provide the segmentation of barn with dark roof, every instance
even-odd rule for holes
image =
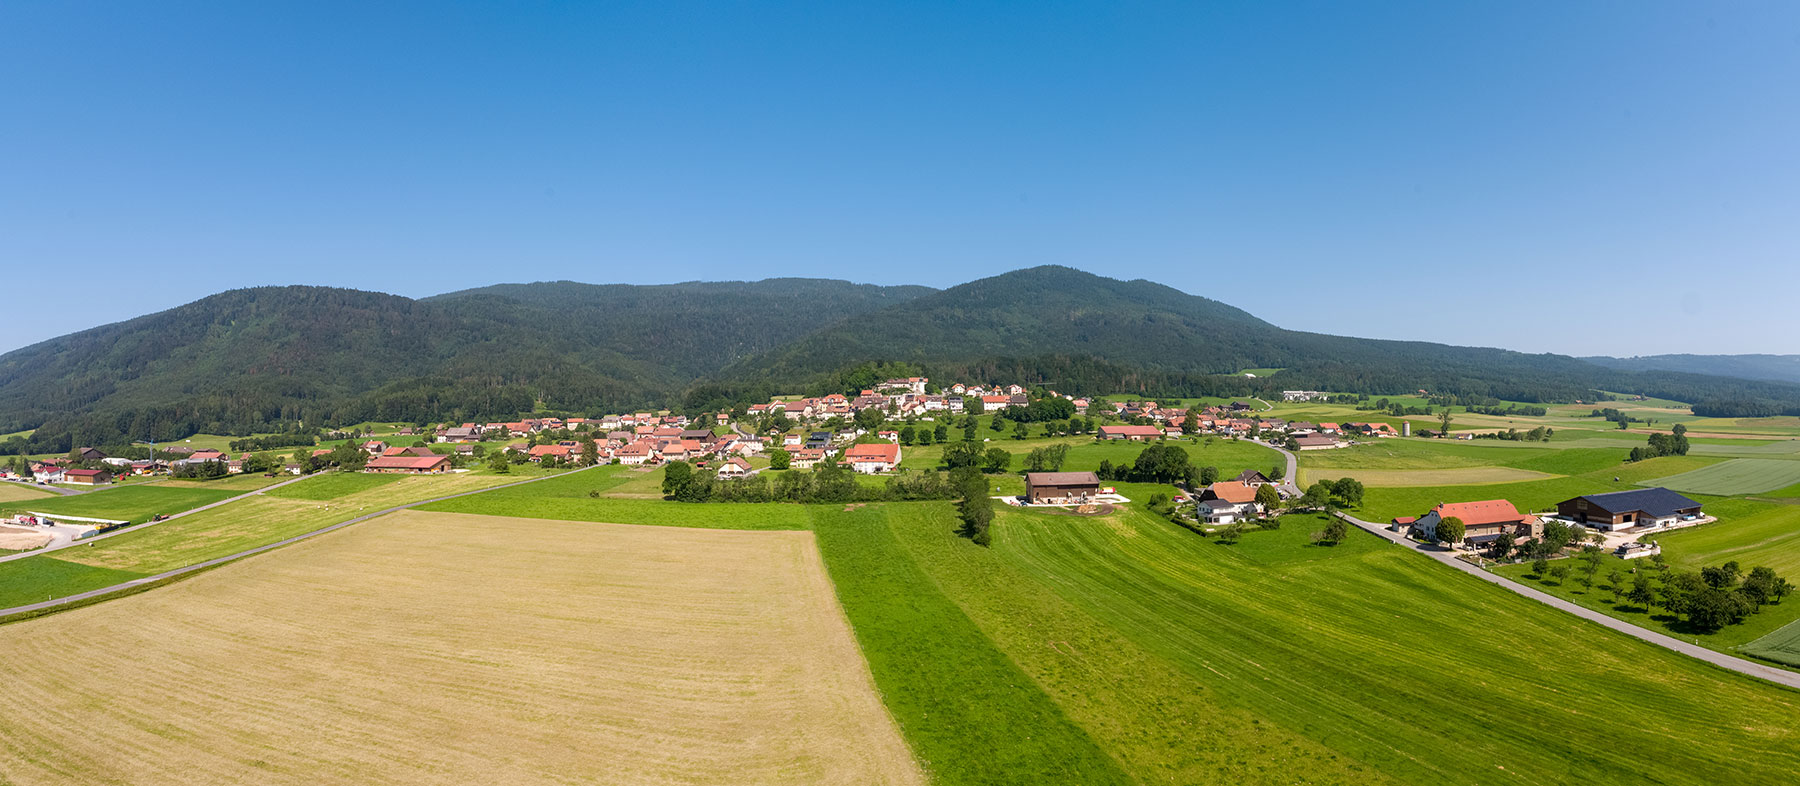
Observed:
[[[1559,516],[1599,529],[1611,530],[1638,526],[1655,527],[1669,526],[1684,520],[1691,520],[1703,515],[1701,503],[1666,488],[1655,487],[1577,497],[1558,503]]]

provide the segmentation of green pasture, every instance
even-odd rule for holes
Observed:
[[[308,500],[330,500],[371,489],[398,481],[403,476],[394,474],[332,472],[307,478],[268,492],[269,496]]]
[[[1738,458],[1645,482],[1646,485],[1662,486],[1679,491],[1723,496],[1752,494],[1774,490],[1800,483],[1800,461],[1762,458]]]
[[[26,509],[52,514],[129,521],[135,523],[147,521],[157,515],[170,515],[230,498],[242,492],[197,488],[169,488],[151,485],[135,485],[105,488],[79,495],[63,496],[6,504],[8,508]]]

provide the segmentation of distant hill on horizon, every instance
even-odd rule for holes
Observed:
[[[1049,383],[1069,392],[1162,395],[1246,395],[1289,387],[1380,394],[1426,391],[1473,400],[1574,401],[1607,389],[1698,403],[1697,412],[1752,414],[1800,413],[1800,385],[1660,370],[1636,371],[1567,356],[1289,331],[1227,304],[1145,280],[1121,281],[1065,267],[1043,265],[941,289],[797,278],[639,286],[549,282],[495,285],[418,299],[339,288],[296,286],[231,290],[169,310],[67,335],[0,355],[0,434],[37,428],[31,438],[0,445],[0,450],[46,452],[148,439],[166,441],[197,432],[237,434],[378,420],[411,422],[491,418],[540,409],[597,413],[660,405],[698,410],[754,400],[772,393],[842,390],[853,367],[897,363],[959,378]],[[1274,377],[1248,381],[1234,373],[1241,368],[1282,368]]]
[[[1581,358],[1586,361],[1611,368],[1629,371],[1659,370],[1794,383],[1800,383],[1800,355],[1761,354],[1710,355],[1688,354],[1665,354],[1658,355],[1623,357],[1595,356]]]

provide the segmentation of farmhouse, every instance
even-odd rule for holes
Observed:
[[[1331,449],[1340,447],[1339,441],[1333,437],[1322,434],[1309,434],[1295,437],[1294,441],[1300,451]]]
[[[751,473],[752,465],[743,458],[734,457],[721,464],[716,473],[717,478],[724,479],[743,477]]]
[[[1664,527],[1702,516],[1702,504],[1669,489],[1659,487],[1581,496],[1558,503],[1559,516],[1603,530],[1623,529],[1635,526]]]
[[[1465,526],[1464,545],[1476,545],[1490,543],[1504,533],[1521,539],[1542,537],[1543,522],[1535,516],[1519,513],[1511,502],[1504,499],[1462,503],[1442,503],[1412,523],[1412,531],[1429,539],[1436,539],[1436,526],[1442,520],[1453,517],[1461,520]]]
[[[1237,476],[1232,480],[1251,486],[1258,486],[1270,483],[1270,479],[1260,472],[1253,469],[1247,469]]]
[[[1094,472],[1033,472],[1026,474],[1027,501],[1033,504],[1066,504],[1088,500],[1099,493],[1099,480]]]
[[[1210,524],[1227,524],[1254,517],[1261,509],[1255,501],[1258,486],[1234,480],[1214,483],[1203,492],[1196,509],[1203,521]]]
[[[1099,427],[1098,433],[1101,440],[1120,440],[1147,441],[1154,440],[1164,435],[1163,429],[1155,426],[1108,425]]]
[[[414,456],[380,456],[369,460],[365,466],[365,471],[375,473],[406,474],[438,474],[447,471],[451,461],[445,456],[420,457]]]
[[[868,474],[893,471],[900,461],[901,453],[899,445],[888,443],[866,443],[852,446],[844,453],[844,459],[855,471]]]

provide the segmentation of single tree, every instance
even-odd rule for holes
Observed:
[[[1199,482],[1203,485],[1211,485],[1218,481],[1220,473],[1216,467],[1212,466],[1204,466],[1199,471]]]
[[[1453,516],[1444,518],[1436,525],[1435,532],[1438,541],[1447,545],[1453,545],[1462,541],[1466,532],[1465,523],[1458,517]]]
[[[1265,484],[1258,487],[1255,497],[1255,502],[1262,508],[1265,513],[1272,513],[1281,506],[1280,496],[1272,484]]]
[[[1615,568],[1609,572],[1607,577],[1609,589],[1613,593],[1615,605],[1620,601],[1625,591],[1623,583],[1623,575],[1621,571]]]
[[[1556,580],[1559,586],[1565,584],[1570,571],[1569,567],[1565,564],[1559,564],[1551,568],[1550,572],[1552,577]]]
[[[785,470],[789,468],[791,464],[791,453],[784,449],[776,448],[770,452],[770,468],[774,470]]]
[[[997,447],[991,447],[983,455],[983,471],[992,474],[1006,472],[1012,461],[1012,454],[1003,448]]]
[[[1450,436],[1452,421],[1452,415],[1450,407],[1446,406],[1440,415],[1440,424],[1441,428],[1440,435],[1446,439]]]

